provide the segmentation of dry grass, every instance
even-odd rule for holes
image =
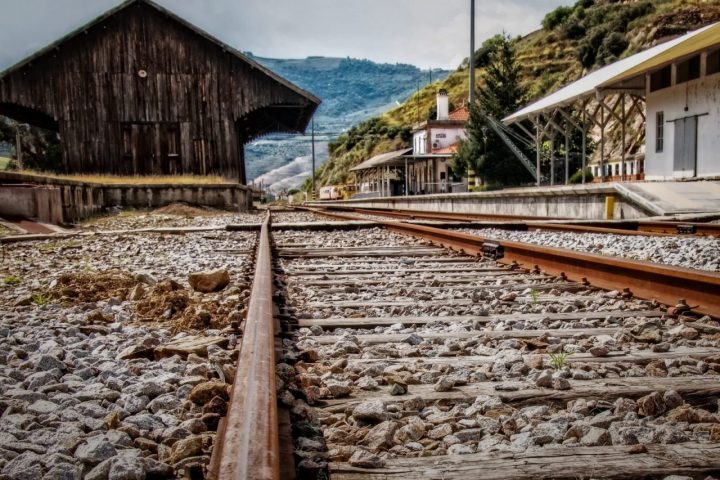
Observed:
[[[237,182],[229,180],[221,176],[212,175],[204,176],[187,175],[177,176],[162,176],[158,175],[138,176],[121,176],[98,174],[81,174],[69,175],[57,174],[27,170],[23,170],[16,172],[22,174],[40,176],[50,178],[75,181],[87,183],[107,184],[152,185],[168,184],[175,185],[216,184],[237,184]]]
[[[164,280],[149,288],[141,300],[137,302],[136,309],[139,319],[143,322],[152,322],[169,327],[173,332],[186,331],[195,331],[209,328],[220,329],[228,326],[230,314],[239,302],[232,302],[219,305],[218,297],[208,298],[195,295],[173,280]]]
[[[159,215],[170,215],[186,217],[209,216],[217,215],[219,212],[214,210],[197,208],[181,203],[175,203],[159,208],[153,211],[152,214]]]
[[[75,304],[73,303],[95,302],[113,297],[117,297],[124,300],[133,286],[137,283],[129,273],[114,270],[105,272],[78,272],[66,273],[59,276],[56,286],[51,290],[50,295],[53,299],[59,299],[66,303]]]
[[[172,332],[189,331],[199,331],[210,328],[221,329],[230,324],[229,315],[239,306],[239,300],[220,303],[220,295],[198,295],[172,280],[168,279],[151,286],[143,285],[141,297],[135,304],[138,320],[143,323],[152,323],[169,328]],[[130,273],[117,270],[111,270],[104,272],[75,272],[63,274],[58,278],[57,285],[46,294],[39,294],[32,300],[37,304],[43,304],[55,299],[65,306],[107,300],[113,296],[126,301],[132,289],[139,283]],[[107,323],[111,319],[106,319],[100,323]]]

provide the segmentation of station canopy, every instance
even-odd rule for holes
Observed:
[[[357,171],[380,167],[400,166],[404,164],[405,158],[404,156],[411,152],[411,148],[404,149],[377,155],[365,161],[350,169],[350,171]]]
[[[694,31],[621,60],[595,71],[514,113],[503,119],[503,123],[512,124],[558,108],[563,107],[612,87],[627,88],[631,86],[626,83],[648,72],[662,67],[680,58],[694,54],[720,43],[720,22]],[[644,89],[644,77],[642,83],[632,87]]]

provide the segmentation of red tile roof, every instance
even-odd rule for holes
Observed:
[[[449,120],[460,121],[467,122],[469,118],[469,110],[467,106],[463,106],[449,113]]]
[[[446,147],[437,149],[432,149],[432,154],[453,154],[457,153],[459,146],[459,142]]]

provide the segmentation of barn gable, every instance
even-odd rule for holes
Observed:
[[[62,140],[63,167],[66,172],[102,172],[124,174],[220,174],[244,181],[243,145],[254,138],[272,132],[302,132],[319,103],[318,99],[149,0],[130,0],[0,74],[0,114],[60,132]]]

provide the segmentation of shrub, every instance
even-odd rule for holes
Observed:
[[[582,184],[582,169],[578,169],[569,179],[569,184]],[[592,182],[594,177],[590,168],[586,168],[585,175],[585,179],[586,183]]]
[[[546,15],[542,21],[542,25],[545,30],[552,30],[564,22],[573,12],[574,8],[566,6],[560,6]]]
[[[597,52],[596,61],[597,64],[604,65],[614,62],[625,50],[628,46],[628,42],[622,34],[618,32],[613,32],[604,38]]]

